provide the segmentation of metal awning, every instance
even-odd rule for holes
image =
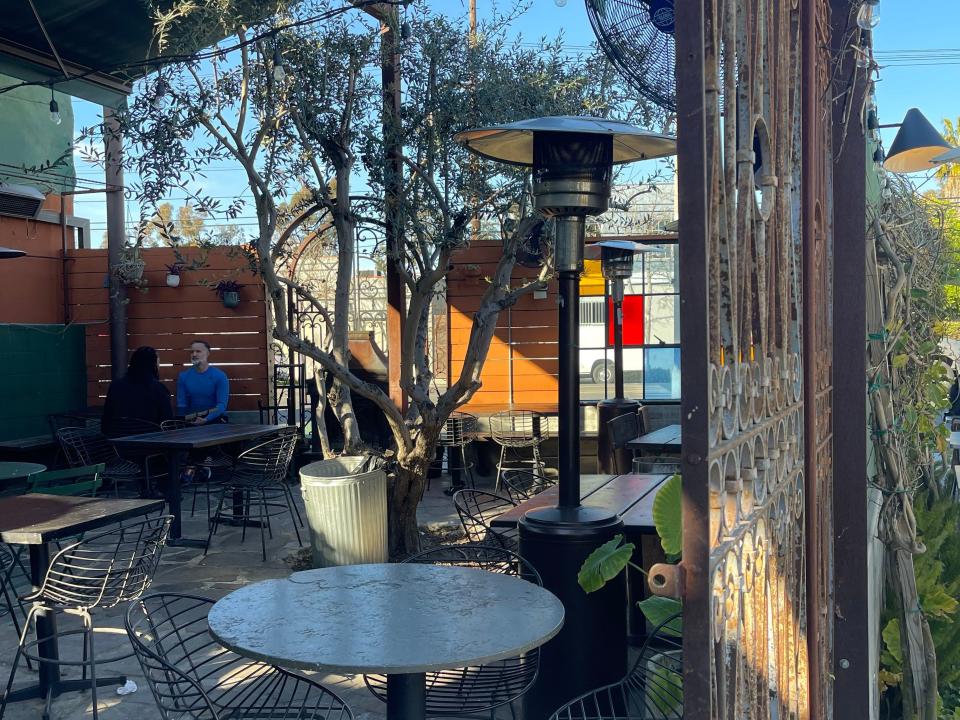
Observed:
[[[156,56],[150,4],[136,0],[31,0],[12,0],[4,0],[0,32],[0,72],[26,81],[46,83],[55,82],[57,90],[98,104],[118,107],[130,92],[133,81],[149,73],[154,68],[139,63]],[[254,23],[277,8],[276,0],[235,0],[239,15]],[[215,44],[221,37],[211,36],[195,49]],[[71,79],[65,81],[51,43]],[[43,23],[38,22],[33,7]]]

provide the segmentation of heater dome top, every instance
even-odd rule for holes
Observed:
[[[455,139],[476,154],[489,159],[516,165],[533,166],[533,138],[535,133],[563,133],[608,135],[613,136],[613,164],[620,164],[641,160],[665,157],[676,154],[676,139],[670,135],[656,133],[636,127],[624,121],[604,118],[569,116],[549,116],[523,120],[503,125],[477,128],[463,131],[455,135]]]

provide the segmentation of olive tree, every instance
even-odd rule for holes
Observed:
[[[384,132],[379,43],[384,28],[361,10],[333,15],[322,3],[307,3],[255,26],[230,27],[234,36],[214,53],[163,68],[158,79],[141,87],[123,121],[145,209],[176,187],[187,192],[205,213],[239,214],[237,203],[222,208],[200,191],[204,170],[212,163],[231,162],[246,179],[257,223],[250,240],[251,258],[272,300],[273,338],[315,363],[333,377],[332,406],[343,428],[345,451],[356,450],[361,437],[350,399],[355,393],[369,399],[384,416],[393,436],[394,474],[390,499],[391,551],[412,552],[419,544],[416,511],[444,421],[480,389],[483,363],[495,331],[498,314],[546,279],[551,271],[547,261],[537,278],[512,278],[519,244],[532,232],[542,232],[543,221],[530,209],[528,175],[472,160],[452,139],[457,130],[544,115],[579,114],[616,116],[650,126],[664,121],[654,110],[629,99],[599,56],[570,57],[559,40],[529,45],[510,38],[509,16],[499,16],[471,37],[462,23],[415,4],[402,11],[400,75],[403,79],[401,116]],[[401,242],[385,250],[406,288],[407,303],[403,321],[400,386],[410,402],[404,410],[381,387],[363,380],[349,369],[348,324],[357,224],[386,225],[389,221],[401,228]],[[427,349],[430,304],[442,291],[456,254],[477,237],[500,237],[504,250],[475,314],[460,373],[438,387]],[[309,227],[328,232],[339,256],[333,307],[284,270],[298,233]],[[328,345],[321,346],[296,331],[283,297],[290,287],[322,316],[328,327]],[[389,148],[399,148],[400,174],[391,178],[384,160]],[[187,23],[189,7],[176,17],[180,28]],[[304,21],[323,12],[328,16],[322,23]],[[296,191],[299,201],[284,203]]]

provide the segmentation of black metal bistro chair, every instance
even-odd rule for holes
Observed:
[[[191,506],[191,516],[194,516],[198,490],[202,487],[204,489],[208,522],[210,521],[211,491],[224,479],[224,475],[231,470],[235,461],[219,446],[213,447],[190,453],[187,460],[187,467],[194,468],[193,488]],[[161,430],[168,431],[194,427],[194,425],[182,419],[172,419],[161,422]]]
[[[335,693],[312,680],[272,665],[251,660],[225,648],[212,639],[208,631],[207,617],[214,600],[202,597],[182,594],[164,593],[146,596],[130,604],[126,613],[125,627],[142,670],[163,720],[225,720],[253,718],[284,720],[349,720],[354,717],[350,709]]]
[[[607,435],[610,449],[613,451],[614,469],[615,474],[623,474],[631,471],[633,453],[628,450],[627,444],[640,435],[640,416],[636,413],[631,412],[611,419],[606,424]]]
[[[540,454],[540,444],[549,437],[548,419],[534,412],[527,410],[512,410],[494,414],[488,419],[492,438],[501,448],[500,459],[497,466],[496,490],[500,490],[504,470],[514,468],[530,468],[542,475],[544,471],[544,464]],[[531,456],[524,456],[528,448]]]
[[[667,619],[657,626],[643,645],[639,656],[626,678],[619,682],[589,692],[569,702],[553,714],[549,720],[683,720],[683,688],[682,617],[678,614]]]
[[[99,431],[80,427],[68,427],[57,430],[56,436],[71,468],[103,464],[104,469],[100,476],[105,480],[113,483],[115,494],[119,496],[119,484],[124,483],[137,483],[139,494],[145,494],[147,478],[141,466],[130,460],[122,458],[108,437]]]
[[[10,619],[13,628],[18,639],[28,616],[29,606],[22,598],[32,590],[28,570],[24,560],[23,546],[12,547],[4,544],[0,544],[0,587],[3,597],[2,613]],[[33,665],[29,658],[25,658],[28,669],[32,669]]]
[[[478,419],[469,413],[459,412],[452,412],[444,424],[438,439],[438,447],[445,449],[447,460],[447,468],[453,484],[454,473],[462,473],[466,482],[462,480],[443,491],[449,495],[464,487],[475,487],[474,477],[472,472],[473,464],[468,458],[468,451],[473,441],[473,434],[476,430]],[[430,484],[428,475],[427,490]]]
[[[299,528],[302,524],[296,511],[292,493],[286,480],[298,439],[297,428],[291,427],[283,430],[276,436],[245,451],[239,455],[229,479],[221,486],[217,506],[212,518],[205,553],[209,548],[210,542],[222,521],[240,521],[242,525],[241,543],[245,540],[247,521],[259,523],[262,557],[266,561],[265,530],[273,538],[269,518],[289,512],[299,545],[303,546]],[[232,506],[232,512],[228,514],[226,505],[229,501]],[[242,511],[242,515],[237,515],[238,510]]]
[[[556,479],[525,470],[512,469],[504,471],[502,479],[504,489],[507,495],[515,504],[519,504],[531,498],[547,489],[556,485]]]
[[[466,717],[489,712],[492,720],[495,716],[495,709],[512,703],[530,688],[536,679],[539,666],[539,648],[522,655],[482,665],[426,673],[426,714],[430,717]],[[541,578],[533,566],[516,553],[498,546],[484,545],[452,545],[433,548],[407,558],[403,562],[474,568],[517,577],[542,586]],[[385,675],[365,675],[364,679],[371,692],[383,702],[387,700],[387,679]]]
[[[94,618],[92,612],[97,609],[107,609],[139,597],[151,585],[173,516],[163,515],[121,526],[93,535],[60,550],[52,559],[41,587],[22,599],[32,604],[24,625],[0,709],[1,718],[12,687],[20,657],[24,656],[36,662],[42,661],[36,652],[38,641],[27,638],[38,613],[59,613],[77,616],[82,620],[82,629],[61,631],[57,636],[83,634],[83,656],[81,660],[51,660],[45,657],[42,662],[83,667],[84,680],[89,667],[93,718],[98,717]],[[99,659],[102,664],[130,657],[130,652],[122,655]]]
[[[453,497],[454,504],[469,542],[480,544],[493,544],[511,550],[518,549],[518,531],[514,528],[493,528],[491,524],[492,520],[518,504],[507,497],[490,492],[472,489],[465,489],[456,492]]]

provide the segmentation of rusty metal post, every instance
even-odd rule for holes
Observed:
[[[684,718],[711,718],[711,619],[712,615],[709,580],[708,412],[710,405],[708,382],[710,352],[708,327],[708,255],[709,239],[706,129],[704,0],[680,0],[676,5],[677,145],[680,275],[682,365],[681,369],[682,393],[681,409],[683,440],[682,453],[684,613],[683,651]]]
[[[106,198],[107,235],[109,290],[109,311],[111,378],[116,379],[125,373],[127,364],[127,289],[112,269],[121,262],[126,238],[123,188],[124,180],[122,162],[123,154],[121,133],[114,109],[104,106],[105,181],[108,187]]]
[[[860,114],[864,103],[866,73],[856,68],[849,32],[858,28],[850,21],[851,5],[849,0],[831,0],[832,28],[831,48],[834,85],[829,89],[833,102],[833,234],[839,239],[834,248],[834,306],[844,310],[833,317],[834,407],[841,410],[834,415],[834,593],[836,609],[834,631],[834,718],[867,717],[870,705],[870,676],[868,602],[870,580],[868,576],[866,362],[866,146]]]

